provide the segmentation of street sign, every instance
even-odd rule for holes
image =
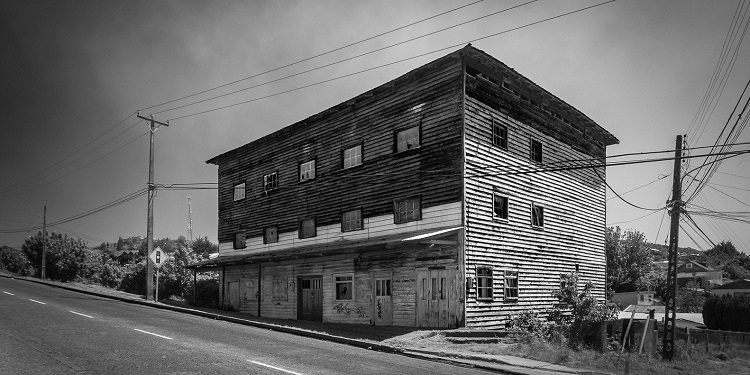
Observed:
[[[149,257],[152,261],[155,268],[157,269],[161,267],[163,263],[165,263],[167,259],[167,257],[163,250],[159,247],[155,248],[149,256]]]

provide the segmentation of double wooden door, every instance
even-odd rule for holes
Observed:
[[[456,327],[457,309],[460,309],[457,286],[457,269],[417,269],[416,302],[416,325],[419,327],[433,327],[452,328]]]

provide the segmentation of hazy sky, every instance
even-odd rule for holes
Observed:
[[[263,99],[267,96],[470,41],[602,2],[542,0],[356,59],[183,108],[173,108],[264,83],[370,51],[524,3],[516,1],[487,0],[410,27],[311,60],[163,106],[150,107],[302,60],[467,4],[473,1],[76,1],[0,0],[0,141],[0,245],[19,247],[41,222],[44,205],[51,223],[77,216],[145,189],[148,177],[148,126],[133,115],[139,110],[171,125],[156,131],[156,184],[217,182],[217,168],[205,161],[351,98],[460,47]],[[718,64],[725,73],[729,60],[719,60],[738,5],[744,10],[738,25],[747,25],[749,3],[734,1],[665,1],[637,0],[615,2],[471,43],[571,104],[619,138],[620,144],[608,148],[609,155],[674,149],[675,135],[688,133],[690,147],[713,145],[750,77],[750,41],[744,39],[723,90],[712,97],[717,106],[699,124],[691,126],[709,87]],[[217,240],[217,192],[210,190],[160,190],[155,200],[155,237],[187,236],[189,196],[192,203],[193,235]],[[86,239],[91,246],[133,235],[145,236],[147,201],[142,197],[49,229]],[[662,208],[670,194],[672,162],[609,167],[606,180],[627,200],[643,208]],[[750,209],[750,155],[728,159],[692,203],[721,212],[746,212],[738,217],[747,222]],[[608,191],[607,224],[644,231],[649,241],[663,243],[668,233],[668,214],[631,207]],[[730,240],[741,250],[750,252],[750,224],[692,215],[711,242]],[[681,245],[711,248],[692,228],[680,234]],[[184,118],[180,117],[244,101],[249,103]],[[737,140],[750,141],[747,130]],[[747,144],[733,150],[748,150]]]

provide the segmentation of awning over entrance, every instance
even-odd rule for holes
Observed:
[[[276,250],[216,257],[186,266],[185,268],[197,270],[225,266],[247,264],[268,261],[275,261],[310,258],[335,255],[353,254],[375,249],[387,248],[392,249],[408,244],[419,243],[450,245],[457,245],[455,234],[464,227],[443,227],[385,236],[376,237],[360,240],[349,240],[343,239],[324,244],[316,244]]]

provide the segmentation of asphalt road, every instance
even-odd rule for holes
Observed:
[[[374,351],[283,333],[87,295],[21,280],[0,278],[0,374],[310,374],[487,374],[484,371]]]

